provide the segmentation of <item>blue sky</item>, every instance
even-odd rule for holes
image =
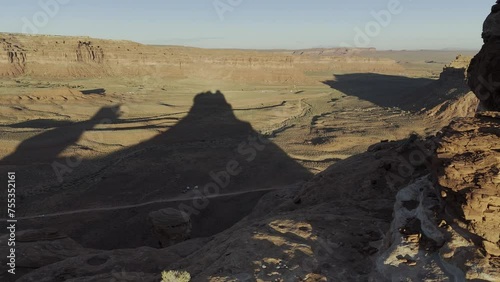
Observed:
[[[295,49],[321,47],[354,46],[363,47],[368,46],[380,49],[441,49],[446,48],[479,49],[482,43],[480,36],[483,22],[495,0],[468,1],[436,0],[223,0],[36,0],[13,1],[0,0],[0,31],[66,35],[86,35],[99,38],[126,39],[151,44],[183,45],[214,48],[246,48],[271,49],[278,48]],[[43,9],[45,2],[50,9]],[[373,14],[381,15],[378,19]]]

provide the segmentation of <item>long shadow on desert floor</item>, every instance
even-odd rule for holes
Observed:
[[[412,100],[418,100],[420,97],[413,97],[416,89],[426,86],[435,81],[435,80],[424,78],[412,78],[408,77],[370,73],[359,73],[355,74],[343,74],[335,75],[335,79],[323,81],[323,83],[347,95],[357,97],[360,99],[365,100],[382,107],[398,107],[404,110],[411,111],[415,109],[412,105]]]
[[[103,107],[92,117],[86,121],[73,123],[69,127],[67,123],[59,123],[59,127],[52,129],[28,139],[24,141],[17,147],[15,152],[0,161],[0,165],[11,164],[17,164],[35,162],[45,162],[49,163],[55,160],[65,149],[74,144],[80,139],[84,132],[92,129],[98,124],[103,122],[104,120],[110,123],[114,123],[119,118],[118,111],[118,107]],[[43,128],[44,122],[37,123],[36,120],[32,122],[27,122],[27,126],[32,123]]]
[[[144,142],[97,159],[85,159],[75,167],[58,171],[59,177],[55,175],[53,163],[65,164],[66,160],[58,158],[58,154],[72,143],[76,143],[84,130],[95,130],[95,117],[86,122],[56,128],[29,139],[29,143],[36,147],[39,139],[56,140],[59,133],[75,131],[72,138],[62,145],[46,152],[33,150],[28,163],[12,167],[20,172],[20,180],[27,170],[37,170],[30,175],[30,182],[19,195],[23,199],[19,213],[27,217],[41,214],[45,217],[26,220],[24,228],[55,227],[66,233],[87,247],[108,249],[136,247],[144,245],[156,246],[157,242],[151,236],[151,227],[146,219],[149,212],[168,207],[178,208],[180,203],[194,208],[193,219],[193,237],[209,236],[227,229],[250,212],[262,195],[274,189],[290,186],[313,177],[311,173],[270,140],[259,134],[249,123],[237,119],[232,108],[221,92],[213,93],[198,93],[187,116],[170,128],[166,127],[164,132]],[[209,203],[201,208],[199,202],[192,200],[198,192],[209,191],[213,191]],[[17,151],[7,158],[10,164],[16,164],[16,156],[25,156],[25,146],[20,146]],[[114,124],[125,123],[125,119],[112,118],[105,126],[110,132],[114,131]],[[81,212],[70,213],[76,210],[86,210]],[[61,183],[55,180],[61,178]]]

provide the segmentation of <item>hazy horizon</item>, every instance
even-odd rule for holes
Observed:
[[[173,45],[215,49],[247,49],[270,50],[282,49],[291,50],[319,48],[353,47],[364,48],[372,47],[378,50],[479,50],[482,43],[480,33],[484,19],[495,1],[470,2],[444,1],[381,0],[348,2],[319,0],[313,3],[306,1],[295,0],[284,3],[269,3],[262,0],[201,0],[186,2],[169,2],[153,0],[139,2],[128,0],[118,3],[108,0],[101,1],[91,0],[85,2],[70,0],[35,0],[20,2],[4,2],[0,24],[5,32],[70,36],[80,36],[116,40],[129,40],[150,45]]]

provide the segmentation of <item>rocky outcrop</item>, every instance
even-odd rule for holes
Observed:
[[[475,95],[471,91],[463,96],[459,97],[452,98],[443,102],[430,110],[426,112],[429,120],[433,122],[440,122],[442,127],[450,123],[454,119],[464,117],[473,117],[475,114],[478,107],[479,102]]]
[[[76,51],[76,55],[77,59],[78,62],[93,63],[103,63],[104,61],[104,53],[103,49],[99,46],[94,46],[91,41],[79,41],[78,44]]]
[[[439,82],[443,84],[451,82],[457,82],[461,84],[465,85],[467,68],[469,67],[470,62],[472,58],[466,56],[458,55],[455,60],[448,64],[444,67],[442,72],[440,75]]]
[[[450,211],[455,211],[464,222],[469,232],[478,236],[488,253],[495,256],[500,256],[500,129],[500,118],[489,115],[483,114],[478,117],[455,121],[443,130],[440,147],[437,156],[443,165],[438,180],[444,191]]]
[[[500,120],[496,114],[481,114],[476,117],[457,119],[441,131],[436,138],[430,139],[436,148],[431,165],[428,170],[429,175],[419,179],[398,192],[394,209],[394,218],[386,240],[386,248],[382,249],[376,262],[377,270],[384,279],[392,280],[406,277],[413,281],[421,281],[423,276],[428,281],[463,281],[467,280],[496,281],[500,278],[499,264],[500,214],[500,180],[499,176],[500,166]]]
[[[497,4],[492,8],[492,12],[487,18],[484,24],[483,31],[483,35],[484,44],[480,52],[473,59],[468,70],[468,81],[469,85],[481,102],[480,105],[480,110],[493,111],[500,111],[500,65],[499,61],[500,55],[500,5],[497,0]]]
[[[35,269],[41,268],[70,258],[88,254],[97,253],[97,251],[83,248],[82,246],[70,238],[56,230],[52,229],[42,229],[40,230],[31,230],[21,231],[17,233],[15,249],[17,277],[21,277],[22,275]],[[7,272],[10,259],[3,255],[0,259],[0,281],[8,281],[13,276]],[[4,254],[9,254],[10,247],[7,243],[9,239],[8,235],[0,237],[1,246],[0,251]]]
[[[499,6],[500,1],[495,2],[497,3],[492,8],[491,13],[486,19],[483,25],[483,30],[482,37],[485,43],[491,42],[496,40],[500,38],[500,20],[498,12],[500,12],[500,4]]]
[[[162,265],[167,265],[180,258],[174,254],[162,253],[155,249],[145,247],[132,250],[125,250],[105,251],[94,254],[83,255],[71,258],[52,264],[47,267],[36,270],[15,281],[24,282],[55,282],[78,281],[112,281],[116,282],[123,281],[160,281],[160,274],[162,270]]]
[[[415,182],[399,191],[396,197],[396,202],[394,208],[394,219],[387,237],[386,238],[387,249],[380,253],[376,262],[377,271],[386,279],[390,281],[396,281],[403,277],[411,281],[422,281],[424,276],[426,281],[442,281],[443,278],[448,278],[447,271],[444,267],[441,267],[442,261],[435,251],[443,246],[446,240],[444,233],[438,225],[439,219],[436,212],[440,210],[440,203],[432,182],[430,181],[429,176],[424,176]],[[424,271],[425,266],[433,271]]]
[[[28,274],[20,277],[17,281],[22,282],[67,282],[108,281],[112,282],[135,281],[156,282],[161,280],[161,272],[166,269],[172,264],[190,255],[204,245],[208,241],[205,239],[198,239],[179,244],[167,249],[157,249],[145,247],[127,250],[100,251],[67,258],[63,260],[32,271]]]
[[[149,219],[153,227],[153,233],[155,237],[159,240],[160,246],[165,247],[171,246],[184,241],[190,238],[192,227],[190,216],[184,212],[180,211],[176,209],[169,208],[149,213]]]
[[[438,119],[442,121],[441,127],[449,123],[450,119],[446,117],[462,117],[469,116],[470,113],[474,114],[477,107],[474,102],[470,103],[473,99],[469,99],[470,90],[466,82],[466,71],[472,57],[458,55],[455,59],[444,67],[438,80],[433,81],[422,87],[412,90],[410,94],[401,102],[402,106],[408,107],[413,111],[422,113],[430,116],[432,120]],[[474,109],[469,113],[470,106],[474,106]]]
[[[0,42],[3,52],[0,58],[4,62],[0,62],[0,65],[3,65],[3,72],[0,72],[0,75],[7,76],[17,76],[21,75],[25,73],[25,68],[27,60],[26,50],[18,43],[13,41],[8,38],[0,38]]]
[[[497,61],[500,57],[500,23],[496,23],[500,16],[500,5],[496,4],[486,22],[483,34],[485,44],[480,52],[471,62],[467,75],[469,84],[480,101],[479,112],[475,117],[455,119],[438,134],[436,138],[431,139],[437,149],[429,171],[429,176],[416,181],[398,192],[394,209],[394,219],[390,229],[386,247],[381,250],[376,263],[378,273],[382,279],[395,281],[403,278],[413,281],[463,281],[467,280],[482,281],[500,281],[500,121],[499,106],[499,84],[494,81],[500,77],[500,65]]]
[[[496,58],[500,57],[500,41],[490,41],[484,45],[480,52],[472,61],[468,71],[468,81],[469,85],[481,102],[480,106],[480,110],[493,111],[500,111],[500,65]]]

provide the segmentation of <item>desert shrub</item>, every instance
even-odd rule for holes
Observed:
[[[187,272],[181,271],[183,272],[177,271],[163,271],[162,274],[162,281],[160,282],[189,282],[191,279],[191,277],[189,273]]]

